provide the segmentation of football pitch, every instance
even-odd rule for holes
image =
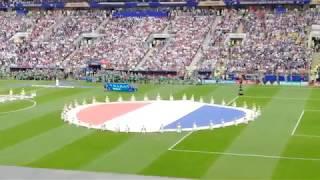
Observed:
[[[85,98],[89,101],[93,96],[99,101],[104,101],[107,94],[112,101],[116,101],[120,94],[125,99],[130,99],[131,94],[127,93],[105,92],[101,84],[78,82],[72,82],[80,86],[72,89],[31,87],[30,84],[47,84],[53,82],[37,81],[0,81],[0,95],[7,94],[11,88],[16,95],[24,88],[26,92],[37,91],[37,97],[32,100],[22,100],[0,103],[0,165],[7,165],[101,172],[110,172],[145,175],[205,179],[320,179],[320,89],[304,87],[264,86],[245,86],[244,90],[245,96],[237,97],[238,86],[231,85],[138,85],[139,90],[134,94],[137,100],[142,100],[145,95],[154,100],[158,92],[164,100],[171,95],[180,100],[185,93],[189,98],[193,94],[197,101],[201,96],[208,103],[212,96],[218,105],[223,100],[228,103],[235,101],[240,107],[246,102],[250,108],[254,104],[261,107],[262,115],[255,121],[245,124],[211,130],[177,133],[120,133],[94,130],[67,124],[61,120],[60,114],[65,104],[77,99],[81,102]]]

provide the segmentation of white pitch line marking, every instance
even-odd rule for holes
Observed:
[[[320,108],[319,110],[315,109],[306,109],[303,111],[311,111],[316,112],[320,112]]]
[[[180,152],[195,153],[208,154],[225,155],[230,156],[247,157],[265,158],[268,159],[279,159],[296,160],[313,161],[320,161],[320,158],[309,158],[295,157],[277,156],[270,155],[254,154],[238,153],[224,152],[206,151],[191,150],[187,150],[171,149],[170,151]]]
[[[309,101],[320,101],[320,99],[315,99],[299,98],[295,98],[285,97],[281,97],[265,96],[249,96],[243,95],[245,96],[241,96],[245,98],[265,99],[271,99],[286,100],[294,100]]]
[[[230,105],[240,97],[238,96],[237,96],[231,100],[226,104],[229,105]]]
[[[315,138],[320,138],[320,135],[314,135],[300,134],[295,134],[294,136],[300,137],[304,137]]]
[[[23,108],[15,110],[3,112],[0,112],[0,114],[6,114],[16,112],[28,110],[34,108],[37,104],[38,103],[34,100],[26,99],[23,100],[28,101],[34,103],[30,106]]]
[[[15,110],[3,112],[0,112],[0,116],[2,114],[6,114],[10,113],[23,111],[28,110],[34,108],[37,104],[37,102],[35,100],[31,99],[24,99],[22,100],[28,101],[33,103],[32,105],[27,107]],[[32,92],[36,92],[45,88],[38,88],[38,89],[26,91],[26,93]]]
[[[180,139],[174,144],[170,147],[169,146],[168,150],[171,150],[180,143],[194,132],[195,131],[191,131],[188,133]],[[235,101],[240,97],[238,96],[237,96],[231,100],[226,104],[229,105]]]
[[[169,146],[168,150],[172,150],[172,149],[186,138],[192,134],[194,132],[192,131],[189,132],[180,139],[174,144],[170,147]]]
[[[299,118],[296,124],[295,125],[294,129],[292,131],[291,136],[293,136],[302,118],[304,114],[305,110],[304,109],[301,113]]]

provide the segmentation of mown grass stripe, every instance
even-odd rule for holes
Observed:
[[[57,151],[65,146],[90,134],[96,132],[96,130],[88,130],[86,129],[64,124],[62,127],[58,127],[47,131],[30,138],[26,139],[21,142],[8,147],[0,152],[0,162],[7,164],[11,164],[15,162],[18,164],[27,164],[43,157],[46,155]],[[88,94],[96,93],[99,94],[104,94],[105,92],[98,90],[96,90],[78,94],[73,94],[74,96],[67,98],[88,96]],[[56,108],[62,107],[63,105],[62,101],[66,101],[66,99],[59,99],[55,102],[57,105],[60,100],[60,105]],[[21,151],[21,147],[25,147],[25,152],[31,156],[23,156]],[[60,119],[60,113],[56,113],[59,118],[55,118],[56,122],[63,123]],[[54,141],[48,141],[48,139],[52,139]],[[35,146],[37,148],[35,152],[34,150]],[[17,155],[13,157],[12,154]],[[149,89],[153,89],[150,86]]]
[[[285,149],[282,152],[282,156],[302,156],[308,158],[320,158],[320,154],[319,152],[320,146],[320,142],[319,138],[313,136],[320,135],[320,131],[319,111],[308,111],[307,109],[315,110],[320,109],[320,104],[313,99],[320,99],[320,94],[319,89],[312,89],[308,101],[304,104],[305,113],[294,135],[290,139],[286,145]],[[320,162],[294,162],[287,160],[280,160],[275,168],[273,172],[272,178],[275,179],[319,179],[320,175],[320,171],[318,170],[320,166]]]
[[[56,120],[60,118],[58,115],[59,113],[56,111],[49,113],[26,122],[18,125],[12,128],[7,129],[3,130],[0,131],[0,138],[1,142],[0,145],[0,150],[7,147],[12,145],[23,141],[26,139],[36,136],[49,130],[63,125],[63,122],[59,121]]]
[[[7,165],[25,165],[40,158],[61,148],[93,132],[92,130],[88,130],[83,128],[79,128],[68,125],[64,125],[47,131],[27,139],[24,139],[24,141],[18,143],[10,146],[0,151],[0,163]]]
[[[94,132],[89,135],[75,141],[54,152],[43,157],[42,158],[28,164],[28,166],[37,167],[54,168],[73,169],[77,169],[85,164],[89,163],[104,152],[109,151],[118,146],[129,138],[129,134],[119,133]]]
[[[131,173],[136,173],[140,171],[146,167],[163,153],[167,151],[168,146],[176,141],[180,138],[182,134],[174,133],[166,133],[162,134],[158,133],[154,133],[150,134],[135,134],[130,137],[127,141],[116,147],[109,152],[105,152],[102,156],[98,157],[93,161],[81,167],[82,170],[97,171],[106,172]]]
[[[276,99],[280,97],[290,96],[295,97],[308,97],[310,93],[310,89],[306,89],[302,91],[297,89],[292,89],[288,91],[284,88],[279,87],[277,92],[274,96],[275,98],[270,101],[266,106],[262,108],[262,116],[252,123],[243,131],[241,133],[226,150],[220,152],[234,152],[250,154],[271,154],[277,156],[281,156],[281,153],[291,135],[291,130],[300,114],[303,109],[303,103],[288,103],[285,101],[280,101]],[[263,177],[266,178],[271,177],[274,169],[279,159],[254,159],[244,158],[240,159],[223,156],[219,156],[218,160],[214,162],[208,170],[204,177],[209,179],[214,178],[232,178],[251,179],[249,178],[258,179]],[[261,91],[253,93],[257,96],[261,96],[263,93],[270,94],[265,91],[277,89],[275,88],[271,89],[261,88]],[[246,164],[246,168],[238,168],[242,164]],[[229,169],[225,166],[229,166],[233,173],[229,173]],[[257,163],[262,163],[264,166],[257,166]]]
[[[163,154],[151,164],[140,172],[140,174],[157,175],[167,176],[184,177],[198,178],[202,176],[207,170],[210,165],[216,160],[218,156],[212,156],[204,154],[196,154],[191,156],[188,153],[168,151]],[[177,145],[175,148],[185,148],[199,150],[208,150],[210,151],[215,150],[220,151],[224,151],[243,130],[246,126],[241,125],[236,127],[230,127],[221,129],[217,129],[213,131],[205,130],[207,131],[199,131],[192,133],[193,134]],[[236,86],[219,86],[212,92],[208,93],[205,98],[209,103],[211,95],[216,101],[216,103],[220,103],[223,99],[226,101],[230,101],[237,95],[238,87]],[[263,99],[258,102],[257,105],[263,106],[268,103],[269,99]],[[247,87],[244,93],[250,94],[255,91],[250,89],[252,87]],[[243,98],[239,97],[236,101],[238,105],[243,105]],[[248,105],[252,105],[254,103],[247,101]],[[278,89],[271,91],[275,94],[278,90]],[[168,166],[168,162],[172,163]]]

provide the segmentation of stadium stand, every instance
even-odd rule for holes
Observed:
[[[63,70],[64,73],[76,76],[82,76],[89,63],[95,62],[106,69],[146,72],[150,71],[175,72],[184,76],[187,70],[223,75],[223,79],[240,74],[255,74],[256,76],[270,74],[280,74],[284,76],[295,74],[304,75],[310,72],[313,50],[307,46],[308,34],[311,25],[320,23],[318,10],[310,8],[255,8],[238,9],[226,8],[213,10],[209,9],[171,8],[120,10],[64,10],[60,9],[51,11],[33,10],[24,15],[16,12],[0,12],[0,22],[4,25],[0,27],[0,56],[1,71],[10,72],[14,70],[22,71],[39,69],[49,71]],[[43,2],[45,1],[4,1],[3,3],[30,3]],[[240,39],[232,38],[230,34],[243,35]],[[151,39],[155,36],[167,36],[163,39]],[[58,1],[62,3],[79,1]]]

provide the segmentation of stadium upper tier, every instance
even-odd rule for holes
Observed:
[[[309,3],[312,1],[310,0],[209,0],[212,1],[222,1],[227,4],[247,3],[252,3],[261,4],[262,2],[271,3],[278,3],[276,4],[285,3],[290,3],[290,1],[294,2],[298,4],[304,4]],[[115,0],[2,0],[5,2],[30,2],[34,3],[51,2],[62,2],[66,3],[71,2],[93,2],[91,1],[100,2],[108,2],[117,1]],[[175,1],[175,2],[182,1],[187,1],[185,0],[116,0],[118,1],[129,2],[127,1],[138,2],[148,2]]]
[[[180,6],[189,7],[195,7],[202,6],[206,7],[211,6],[228,6],[249,5],[268,5],[272,4],[276,5],[281,4],[300,5],[304,5],[311,4],[311,5],[320,4],[320,0],[2,0],[0,3],[0,9],[15,8],[13,9],[34,8],[50,9],[57,8],[59,9],[64,8],[105,8],[122,7],[126,8],[139,7],[182,7]]]
[[[281,13],[270,10],[234,10],[226,9],[220,12],[212,10],[201,10],[197,9],[188,11],[176,10],[171,10],[166,17],[136,17],[116,18],[112,17],[112,12],[100,10],[62,11],[33,11],[26,15],[18,15],[12,12],[0,12],[0,65],[2,69],[11,67],[30,68],[62,68],[69,72],[75,72],[85,67],[88,62],[93,61],[103,62],[106,68],[121,70],[174,71],[182,72],[190,68],[201,71],[222,70],[232,73],[242,72],[251,73],[259,72],[282,73],[300,73],[309,69],[312,54],[312,50],[307,48],[308,31],[311,24],[320,24],[319,12],[314,9],[301,10],[291,10]],[[230,33],[244,34],[246,38],[230,40]]]

